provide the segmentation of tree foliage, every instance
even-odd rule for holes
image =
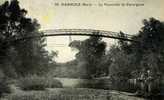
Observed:
[[[164,42],[164,23],[159,21],[159,20],[152,18],[148,19],[150,20],[143,20],[143,23],[144,25],[139,32],[137,36],[136,36],[133,38],[139,40],[140,43],[138,44],[132,44],[129,46],[134,48],[132,53],[135,53],[138,58],[136,59],[140,61],[138,62],[140,65],[140,66],[147,69],[150,69],[156,72],[163,72],[163,68],[162,66],[164,62],[164,46],[163,48]]]
[[[28,12],[24,9],[20,8],[19,3],[17,0],[11,0],[11,2],[6,1],[5,3],[0,6],[0,44],[1,68],[5,70],[4,71],[5,73],[9,71],[6,70],[12,69],[13,72],[18,75],[22,75],[33,74],[33,73],[38,74],[45,73],[50,66],[54,63],[52,60],[52,56],[46,51],[44,47],[46,46],[45,42],[45,38],[26,39],[18,41],[10,41],[13,40],[19,39],[21,38],[31,36],[38,36],[44,34],[44,33],[39,32],[40,26],[37,21],[36,19],[33,19],[26,17],[27,13]]]
[[[124,72],[121,74],[125,74],[121,76],[127,77],[129,78],[133,76],[132,73],[136,72],[140,72],[143,70],[148,70],[152,71],[152,73],[156,74],[163,73],[163,66],[162,68],[164,61],[164,55],[163,53],[164,49],[163,44],[164,46],[164,34],[163,36],[164,30],[164,23],[159,21],[159,20],[152,18],[148,19],[150,20],[143,20],[143,26],[137,35],[136,35],[131,38],[138,41],[138,43],[134,42],[129,43],[126,41],[119,40],[118,43],[120,45],[116,46],[112,46],[108,54],[111,57],[112,61],[109,67],[110,72],[115,74],[116,72],[119,77],[119,72]],[[119,36],[122,37],[126,38],[126,37],[121,31]]]
[[[95,75],[98,74],[102,66],[99,66],[100,61],[101,62],[103,55],[105,55],[105,53],[106,43],[102,41],[102,38],[100,37],[92,36],[94,37],[89,37],[91,38],[84,40],[86,41],[72,41],[74,42],[70,43],[70,47],[72,47],[78,49],[79,52],[76,54],[76,58],[81,66],[81,64],[84,64],[80,67],[84,67],[84,68],[86,72],[86,77],[91,78]],[[101,34],[99,33],[92,33],[95,34]]]

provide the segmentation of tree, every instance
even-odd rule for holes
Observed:
[[[152,18],[148,19],[150,20],[143,20],[143,23],[144,25],[139,32],[137,36],[133,37],[134,39],[139,40],[140,43],[136,44],[133,43],[129,46],[132,47],[133,47],[133,53],[135,53],[138,60],[136,61],[143,67],[147,67],[149,69],[154,69],[154,68],[159,71],[164,71],[162,65],[163,67],[164,61],[164,46],[163,48],[164,42],[164,23],[159,21],[159,20]]]
[[[12,41],[14,40],[30,36],[39,36],[45,33],[39,32],[40,26],[37,21],[36,19],[27,18],[26,16],[27,12],[25,9],[20,8],[19,3],[17,0],[11,0],[11,2],[6,1],[3,5],[0,6],[0,39],[1,43],[0,54],[3,57],[1,61],[2,65],[1,67],[8,69],[10,69],[6,67],[10,66],[18,75],[37,74],[41,74],[45,73],[54,62],[52,60],[53,57],[46,51],[44,47],[46,46],[45,42],[45,38],[42,38],[26,39],[18,41]],[[3,67],[5,61],[9,65],[4,66]]]
[[[145,69],[153,70],[155,74],[156,73],[161,73],[164,71],[162,65],[163,67],[164,61],[164,46],[163,48],[164,42],[164,34],[163,36],[164,28],[164,23],[159,21],[159,20],[152,18],[148,19],[150,20],[143,20],[143,26],[136,36],[134,36],[131,38],[138,41],[138,43],[134,42],[128,43],[124,41],[120,40],[119,41],[119,48],[124,51],[125,54],[126,52],[126,55],[133,56],[133,58],[129,59],[131,63],[128,63],[132,65],[128,65],[132,67],[133,67],[133,71]],[[120,32],[120,36],[126,38],[123,34],[124,33]]]
[[[79,52],[76,54],[76,58],[80,64],[83,64],[83,66],[86,71],[86,76],[87,78],[91,78],[97,74],[98,74],[102,66],[99,66],[100,61],[101,62],[103,55],[105,55],[105,53],[106,43],[102,41],[102,38],[100,37],[93,36],[89,38],[84,41],[72,41],[74,42],[70,43],[70,47],[78,49]],[[100,33],[92,33],[95,34],[102,34]]]
[[[149,87],[148,89],[149,93],[155,93],[159,92],[160,86],[159,86],[161,78],[161,76],[164,71],[163,64],[164,66],[164,46],[163,48],[164,42],[164,23],[156,19],[152,18],[148,19],[150,20],[143,20],[143,26],[136,36],[134,36],[131,38],[138,41],[137,43],[135,42],[128,43],[123,41],[119,41],[119,45],[110,49],[110,53],[109,53],[112,60],[112,61],[109,67],[110,74],[117,76],[118,80],[119,79],[122,77],[124,77],[128,79],[131,78],[140,79],[140,83],[142,81],[143,84],[145,84],[145,87]],[[156,85],[156,87],[152,87],[152,83],[154,85]],[[121,35],[119,36],[123,37],[125,36]]]
[[[134,55],[129,55],[125,53],[122,49],[121,50],[119,46],[112,45],[114,46],[111,46],[109,52],[108,50],[107,56],[110,57],[111,61],[110,60],[110,65],[108,65],[109,74],[110,76],[114,76],[121,79],[121,78],[125,78],[126,79],[130,78],[130,74],[133,69],[133,66],[131,66],[132,64],[131,65],[131,60],[133,56]]]

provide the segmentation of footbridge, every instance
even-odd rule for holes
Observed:
[[[39,31],[44,33],[45,34],[32,36],[18,38],[14,40],[11,41],[18,41],[28,39],[30,39],[42,37],[46,37],[61,36],[69,36],[71,39],[71,36],[93,36],[100,37],[109,38],[121,40],[133,42],[137,42],[137,40],[132,39],[133,35],[125,34],[124,33],[124,37],[120,37],[120,34],[118,32],[106,31],[102,30],[86,29],[52,29],[48,30],[43,30]]]

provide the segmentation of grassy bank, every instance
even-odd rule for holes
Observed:
[[[116,91],[103,90],[91,89],[75,88],[57,88],[53,89],[47,89],[43,91],[18,91],[9,95],[7,95],[2,99],[0,100],[144,100],[144,99],[131,96],[126,95],[122,93],[120,93]]]

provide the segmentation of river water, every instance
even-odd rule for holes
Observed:
[[[76,86],[81,83],[90,82],[92,80],[85,79],[81,79],[67,78],[53,78],[58,80],[62,83],[63,87],[72,87],[72,88]]]

